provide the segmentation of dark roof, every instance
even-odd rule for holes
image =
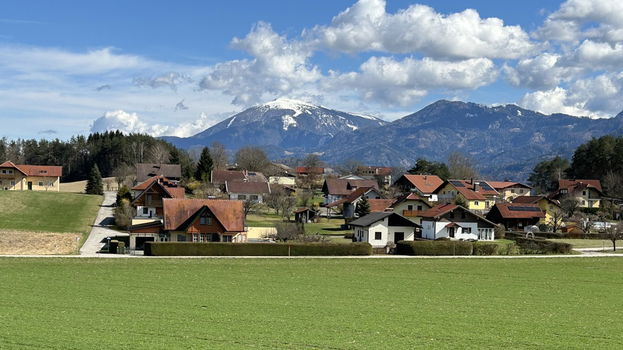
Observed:
[[[369,226],[376,222],[380,221],[388,217],[391,218],[388,220],[395,220],[394,225],[390,224],[390,226],[405,226],[419,227],[421,226],[405,218],[398,214],[391,212],[372,212],[367,215],[350,222],[349,225],[354,226]],[[400,225],[396,225],[397,222]]]
[[[532,204],[524,203],[520,204],[514,203],[496,203],[490,212],[498,211],[500,215],[503,219],[515,219],[538,218],[544,218],[545,216],[540,207],[536,204]]]
[[[324,181],[323,192],[334,195],[341,195],[345,196],[350,194],[355,188],[368,187],[372,187],[378,191],[378,183],[374,180],[365,180],[367,179],[358,180],[329,178]]]
[[[499,194],[496,190],[485,181],[479,180],[448,180],[447,183],[451,184],[457,191],[459,193],[468,200],[483,200],[487,199],[487,196],[494,196]]]
[[[136,180],[139,182],[142,182],[153,176],[163,176],[169,179],[175,179],[177,180],[181,178],[181,166],[178,164],[168,164],[146,163],[139,163],[136,165],[137,171],[137,176]]]
[[[362,196],[375,189],[371,187],[360,187],[353,191],[344,198],[338,200],[328,204],[327,207],[332,207],[345,203],[351,203],[357,200]]]
[[[435,175],[423,175],[405,174],[396,181],[403,181],[402,179],[404,179],[414,187],[418,189],[421,193],[426,194],[431,194],[445,182],[442,179]]]
[[[540,195],[542,196],[521,196],[515,197],[512,201],[512,203],[521,204],[521,203],[534,204],[538,203],[540,200],[544,199],[551,203],[556,205],[559,206],[559,205],[558,201],[550,199],[550,198]]]
[[[5,161],[4,163],[0,164],[0,168],[13,168],[28,176],[53,177],[62,177],[62,166],[52,166],[30,165],[16,165],[10,161]]]
[[[255,182],[233,181],[225,183],[225,189],[227,193],[252,194],[262,194],[271,192],[270,185],[266,182]]]
[[[244,232],[244,220],[243,201],[233,200],[207,199],[163,199],[164,223],[164,230],[176,230],[190,218],[205,207],[209,209],[210,211],[221,224],[227,232]]]
[[[422,212],[418,215],[423,218],[436,219],[450,212],[457,210],[457,209],[468,213],[472,215],[478,219],[488,224],[495,226],[495,223],[492,222],[484,217],[473,212],[461,206],[453,204],[447,203],[449,204],[441,204]]]

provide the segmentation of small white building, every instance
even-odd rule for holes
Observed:
[[[250,200],[257,203],[263,203],[265,196],[271,193],[271,189],[268,182],[257,182],[231,181],[225,181],[225,191],[228,195],[230,200]]]
[[[442,204],[434,207],[420,214],[422,221],[422,238],[429,239],[447,238],[459,240],[484,240],[489,241],[494,240],[494,232],[495,224],[481,216],[476,214],[461,206],[453,204]]]
[[[349,223],[353,230],[354,236],[358,242],[367,242],[371,244],[373,248],[381,248],[385,247],[390,243],[396,243],[403,240],[408,241],[413,241],[417,230],[420,226],[398,214],[390,212],[374,212]]]

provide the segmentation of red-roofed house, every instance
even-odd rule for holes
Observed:
[[[331,208],[335,207],[342,206],[343,210],[343,215],[345,219],[350,219],[355,217],[355,213],[358,203],[362,198],[371,199],[378,199],[382,198],[377,189],[370,187],[360,187],[355,190],[345,197],[327,205],[327,208]]]
[[[504,225],[507,230],[523,231],[526,226],[537,225],[541,219],[545,218],[545,214],[541,209],[538,204],[500,203],[497,203],[489,212],[486,217],[490,221],[495,223]]]
[[[298,176],[307,176],[312,175],[321,176],[324,174],[324,170],[326,170],[322,167],[310,167],[300,166],[295,168],[295,171]]]
[[[458,239],[493,240],[495,224],[481,216],[476,214],[464,207],[453,204],[441,204],[419,214],[422,219],[422,238],[431,239],[445,238]]]
[[[397,213],[407,218],[416,223],[421,224],[421,217],[418,215],[422,212],[431,208],[431,205],[422,197],[415,193],[410,193],[399,198],[393,203],[392,208],[393,212]]]
[[[575,198],[577,201],[580,208],[599,208],[603,193],[600,181],[596,180],[583,179],[581,180],[571,180],[561,179],[559,182],[559,186],[557,191],[552,196],[553,199],[561,200],[565,197]]]
[[[136,211],[136,215],[132,221],[132,225],[136,225],[149,222],[160,221],[164,215],[163,210],[163,198],[185,198],[185,189],[163,176],[154,176],[132,188],[133,194],[133,200],[131,204]]]
[[[370,188],[371,187],[378,191],[378,184],[376,180],[358,179],[327,178],[324,182],[322,189],[325,199],[325,204],[328,204],[344,198],[359,188],[366,187]]]
[[[518,182],[502,181],[486,181],[492,187],[500,194],[503,199],[507,201],[511,201],[515,198],[519,196],[529,196],[532,188],[529,186]]]
[[[436,175],[425,175],[403,174],[394,184],[394,186],[398,187],[404,192],[412,192],[417,194],[427,200],[431,202],[437,201],[437,197],[436,190],[445,183],[444,181]]]
[[[62,166],[56,166],[22,165],[16,165],[9,161],[0,164],[0,189],[5,190],[21,190],[44,191],[60,191],[60,178],[62,175]]]
[[[496,202],[501,200],[500,194],[491,186],[486,181],[478,180],[447,180],[437,191],[439,202],[454,203],[458,200],[462,201],[467,209],[480,213],[486,213]]]

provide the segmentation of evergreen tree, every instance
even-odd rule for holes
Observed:
[[[92,168],[90,172],[85,190],[86,194],[94,194],[103,195],[103,183],[102,176],[96,163]]]
[[[201,181],[208,182],[209,181],[211,172],[213,168],[213,161],[211,157],[210,152],[208,147],[204,147],[201,154],[197,167],[195,174],[195,178]]]
[[[446,164],[442,162],[437,162],[429,161],[420,157],[416,162],[415,166],[407,171],[409,174],[424,175],[436,175],[443,180],[447,180],[450,176],[449,170]]]
[[[356,209],[355,211],[358,217],[362,217],[368,215],[370,212],[370,206],[367,197],[363,196],[357,203],[356,205]]]
[[[528,179],[529,184],[539,193],[543,194],[551,192],[557,189],[558,185],[558,180],[566,178],[565,173],[569,167],[569,162],[565,159],[558,156],[550,160],[544,160],[537,164],[534,168]]]

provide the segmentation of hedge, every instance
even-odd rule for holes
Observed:
[[[519,254],[518,248],[516,244],[512,241],[508,242],[493,242],[479,241],[474,243],[474,248],[473,255],[485,256],[486,255],[515,255]]]
[[[570,254],[572,251],[572,245],[567,243],[556,242],[548,240],[543,239],[515,238],[515,241],[519,246],[523,254]]]
[[[262,243],[202,243],[180,242],[145,242],[144,254],[148,256],[337,256],[360,255],[372,255],[372,246],[368,243],[363,242],[349,243]]]
[[[474,246],[473,242],[461,241],[401,241],[397,243],[396,249],[396,253],[400,255],[422,255],[426,256],[449,255],[472,255]]]

